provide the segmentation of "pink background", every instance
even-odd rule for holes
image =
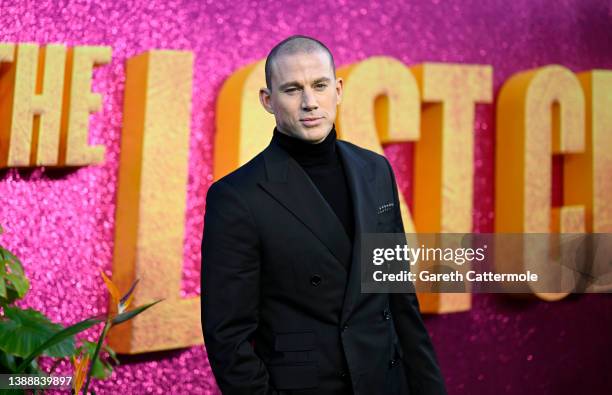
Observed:
[[[610,2],[585,0],[541,1],[447,1],[409,2],[387,1],[270,2],[242,1],[114,1],[110,0],[58,1],[4,1],[0,7],[0,42],[64,43],[68,45],[110,45],[113,49],[113,62],[95,72],[94,90],[103,94],[103,109],[92,117],[89,143],[107,146],[105,165],[70,170],[30,169],[0,169],[0,222],[5,230],[0,242],[22,258],[33,287],[23,304],[43,310],[51,319],[68,324],[105,310],[107,296],[98,269],[111,270],[116,189],[126,59],[149,49],[183,49],[195,52],[192,125],[183,290],[185,295],[199,294],[200,247],[206,189],[211,184],[215,102],[223,81],[243,65],[264,58],[274,43],[294,33],[313,35],[328,44],[340,66],[376,55],[392,56],[410,65],[426,61],[493,64],[495,97],[502,83],[515,72],[552,63],[562,64],[576,71],[612,67],[612,14]],[[505,295],[475,295],[470,312],[426,317],[450,394],[612,393],[612,384],[605,379],[611,368],[607,351],[612,350],[612,297],[608,295],[576,295],[557,303],[519,301]],[[98,393],[217,393],[203,346],[188,349],[124,357],[111,379],[94,385]],[[476,123],[474,232],[493,231],[494,105],[478,106]],[[398,143],[385,149],[396,171],[401,188],[410,202],[412,145]],[[552,201],[561,204],[558,185]],[[99,329],[87,333],[92,339]]]

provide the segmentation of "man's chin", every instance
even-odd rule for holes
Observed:
[[[303,134],[305,140],[311,143],[318,143],[323,141],[327,136],[331,130],[326,130],[324,126],[320,126],[312,129],[307,129],[303,131],[302,136]]]

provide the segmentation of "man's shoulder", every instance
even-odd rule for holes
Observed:
[[[231,186],[234,189],[238,191],[243,191],[249,187],[256,186],[258,182],[264,179],[265,175],[265,168],[263,156],[264,150],[250,160],[236,169],[215,181],[211,186],[218,184],[223,184]]]
[[[343,140],[337,140],[339,144],[343,145],[347,150],[357,157],[368,162],[374,162],[378,164],[384,164],[388,161],[384,156],[377,153],[373,151],[359,146],[350,142]]]

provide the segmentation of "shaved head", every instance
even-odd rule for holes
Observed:
[[[301,35],[293,35],[280,42],[271,50],[266,59],[265,66],[265,73],[266,85],[268,89],[272,89],[272,67],[276,59],[282,56],[303,53],[309,53],[321,51],[327,54],[335,77],[335,65],[333,57],[329,49],[320,41],[310,37]]]
[[[267,57],[265,65],[266,87],[262,87],[259,92],[260,102],[266,111],[275,116],[276,129],[281,133],[315,144],[323,141],[333,128],[337,111],[337,107],[341,100],[343,88],[343,79],[336,76],[333,58],[328,48],[318,40],[304,36],[291,36],[275,46]]]

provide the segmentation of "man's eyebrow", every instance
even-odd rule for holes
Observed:
[[[312,83],[315,84],[316,84],[324,82],[328,83],[332,80],[330,78],[326,77],[321,77],[317,79]]]
[[[292,81],[281,84],[278,89],[281,90],[292,87],[302,87],[302,86],[299,82],[295,81]],[[322,77],[318,78],[313,81],[313,85],[314,85],[325,82],[326,83],[330,83],[331,79],[327,77]]]
[[[296,81],[292,81],[281,84],[279,87],[279,90],[283,90],[290,87],[301,87],[301,84]]]

